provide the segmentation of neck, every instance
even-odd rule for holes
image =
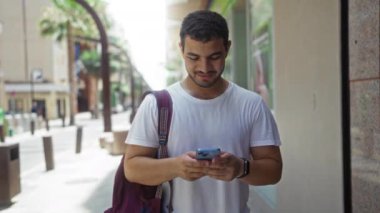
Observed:
[[[196,84],[188,77],[186,77],[181,83],[182,88],[188,93],[192,96],[196,98],[208,100],[206,99],[212,99],[217,97],[223,93],[228,87],[229,83],[225,79],[221,78],[213,85],[210,87],[201,87]]]

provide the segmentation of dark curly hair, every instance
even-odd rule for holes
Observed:
[[[199,41],[205,42],[209,41],[214,38],[222,38],[225,46],[227,49],[229,38],[229,32],[226,20],[218,13],[206,10],[201,10],[190,13],[186,16],[183,21],[181,26],[180,33],[180,37],[183,48],[185,44],[184,41],[187,35],[193,39]]]

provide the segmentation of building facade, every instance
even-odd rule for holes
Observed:
[[[52,3],[48,0],[38,0],[34,1],[20,0],[14,1],[0,0],[0,17],[3,27],[2,33],[0,37],[0,54],[2,77],[4,84],[4,96],[1,103],[8,113],[29,113],[32,107],[32,100],[45,107],[48,118],[56,118],[64,114],[68,115],[68,105],[69,101],[68,96],[69,89],[68,84],[67,47],[66,42],[59,43],[55,42],[50,38],[45,38],[40,35],[39,22],[42,16],[44,9]]]

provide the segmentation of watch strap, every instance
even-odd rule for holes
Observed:
[[[249,160],[245,158],[241,158],[243,161],[243,173],[239,176],[236,178],[242,178],[248,175],[250,171],[250,164]]]

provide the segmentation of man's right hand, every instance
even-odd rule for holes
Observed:
[[[179,156],[160,159],[156,159],[155,156],[157,152],[157,148],[152,148],[134,145],[127,145],[124,162],[124,168],[125,176],[129,181],[147,185],[157,185],[177,177],[190,181],[196,180],[206,175],[210,165],[210,161],[203,161],[195,159],[196,153],[193,151],[185,153]]]
[[[176,171],[177,169],[177,176],[184,179],[189,181],[193,181],[198,179],[206,175],[210,165],[210,161],[204,161],[195,159],[195,155],[197,154],[193,151],[191,151],[177,157],[176,158],[177,166]]]

